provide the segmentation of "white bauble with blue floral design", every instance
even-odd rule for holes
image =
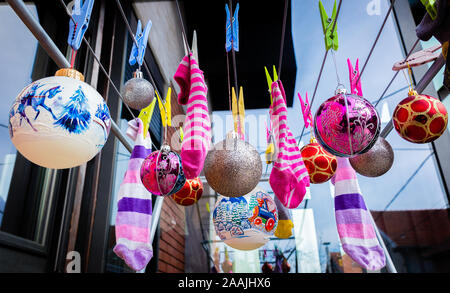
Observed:
[[[256,249],[266,244],[275,231],[278,223],[278,213],[275,202],[271,196],[258,186],[249,193],[240,197],[231,197],[219,196],[217,200],[213,214],[213,221],[217,235],[228,245],[235,249],[244,250],[251,250]]]
[[[80,80],[65,76],[55,76],[41,79],[30,84],[21,91],[15,100],[10,110],[9,117],[9,128],[11,140],[19,152],[30,161],[43,167],[59,169],[75,167],[84,164],[95,156],[102,148],[108,138],[111,122],[109,110],[102,96],[90,85]]]

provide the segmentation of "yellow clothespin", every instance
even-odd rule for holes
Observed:
[[[180,125],[180,142],[182,142],[184,137],[184,134],[183,129]]]
[[[239,122],[241,138],[244,139],[245,131],[245,111],[244,102],[243,91],[243,87],[241,86],[240,88],[238,106],[238,110]]]
[[[145,138],[148,132],[149,127],[152,116],[154,109],[156,101],[156,99],[153,99],[153,101],[147,107],[142,109],[137,117],[140,118],[143,123],[144,131],[143,135],[144,137]]]
[[[162,123],[163,127],[169,126],[173,126],[171,124],[171,87],[169,87],[166,96],[164,103],[161,100],[161,99],[156,91],[155,90],[158,99],[158,103],[161,115]]]
[[[273,64],[273,81],[267,69],[267,67],[264,67],[267,81],[268,85],[269,92],[270,96],[271,104],[273,103],[273,97],[272,99],[271,89],[272,83],[278,80],[278,77],[275,66]]]
[[[236,88],[232,87],[232,114],[234,125],[234,130],[237,134],[238,132],[238,110],[237,99],[235,89]]]
[[[208,213],[212,212],[210,210],[210,206],[208,202],[206,202],[206,209],[208,212]]]

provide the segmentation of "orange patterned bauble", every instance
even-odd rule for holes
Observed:
[[[330,179],[334,174],[336,170],[337,166],[337,162],[336,157],[328,152],[324,149],[314,140],[310,143],[301,148],[301,154],[305,165],[308,171],[311,183],[316,184],[324,183]]]
[[[199,200],[202,195],[203,191],[203,185],[200,179],[197,177],[198,178],[191,179],[187,179],[184,185],[179,191],[172,195],[171,196],[174,201],[178,204],[185,206],[187,206],[191,205],[195,203]]]
[[[401,137],[408,141],[415,143],[428,143],[433,141],[442,135],[447,126],[448,118],[448,114],[444,104],[434,97],[422,94],[412,91],[409,96],[400,102],[397,106],[393,114],[393,121],[394,127]]]

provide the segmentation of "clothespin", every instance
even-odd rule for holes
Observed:
[[[273,98],[271,92],[272,83],[278,80],[278,76],[276,70],[275,65],[273,65],[273,81],[266,67],[264,67],[267,81],[268,85],[268,88],[270,96],[271,104],[273,103]]]
[[[392,70],[397,71],[407,68],[408,67],[407,63],[411,67],[419,66],[424,64],[435,60],[440,56],[441,52],[437,51],[442,48],[442,44],[439,44],[434,46],[414,53],[409,56],[406,60],[402,60],[395,63],[393,66]]]
[[[232,114],[234,125],[234,130],[237,134],[239,130],[238,127],[238,112],[237,99],[235,89],[236,88],[232,87]]]
[[[350,83],[351,93],[362,97],[363,95],[361,87],[361,84],[359,68],[359,59],[356,60],[355,68],[354,69],[349,58],[347,60],[349,72],[349,77]]]
[[[77,51],[79,48],[83,39],[84,34],[88,27],[92,10],[94,4],[94,0],[85,0],[81,7],[81,0],[75,0],[71,15],[72,17],[69,21],[69,28],[68,43],[72,48],[73,50]],[[73,17],[75,24],[72,20]]]
[[[145,50],[147,46],[147,43],[149,34],[152,24],[151,20],[148,21],[146,26],[145,27],[144,31],[142,31],[142,25],[140,20],[138,20],[138,22],[135,36],[136,42],[133,42],[133,46],[130,55],[129,60],[129,64],[132,65],[136,64],[136,62],[141,66],[142,66],[145,54]],[[137,43],[138,46],[136,46],[136,43]]]
[[[241,139],[244,140],[245,136],[245,109],[244,104],[243,87],[241,86],[240,88],[238,104],[239,117],[240,133]]]
[[[208,212],[208,213],[212,212],[210,210],[210,206],[208,202],[206,202],[205,206],[206,204],[206,209]]]
[[[425,7],[428,13],[432,19],[433,20],[435,20],[437,16],[437,11],[436,7],[435,0],[421,0],[422,3]]]
[[[305,97],[305,101],[304,102],[299,92],[298,95],[300,102],[301,107],[304,121],[305,128],[309,128],[307,127],[314,125],[313,120],[311,112],[310,105],[308,99],[308,95],[306,91]]]
[[[334,2],[334,6],[331,18],[329,18],[327,14],[321,1],[319,0],[319,8],[321,19],[324,34],[325,38],[325,44],[326,50],[332,49],[336,51],[338,50],[338,44],[337,25],[334,25],[334,29],[332,32],[333,25],[336,19],[336,0]]]
[[[180,144],[183,140],[184,138],[184,134],[183,129],[180,125]]]
[[[169,126],[173,126],[171,124],[171,87],[169,87],[164,101],[163,103],[157,92],[155,90],[158,99],[158,103],[161,115],[162,123],[163,127]]]
[[[231,15],[230,10],[228,4],[225,5],[225,9],[227,17],[226,20],[226,41],[225,45],[226,49],[226,52],[228,52],[232,49],[235,51],[239,51],[239,23],[238,19],[239,3],[238,3],[234,12],[233,18],[231,18]]]
[[[154,100],[150,103],[150,105],[140,111],[138,118],[140,118],[143,123],[144,129],[144,134],[143,132],[144,138],[145,138],[148,132],[149,127],[152,116],[154,109],[156,101],[156,99],[152,99]]]
[[[266,137],[268,146],[267,147],[265,152],[266,162],[267,164],[271,164],[273,161],[273,156],[275,152],[275,149],[274,144],[272,140],[272,134],[271,122],[270,124],[270,128],[268,128],[267,124],[265,121],[266,129]]]

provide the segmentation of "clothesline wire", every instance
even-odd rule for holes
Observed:
[[[278,78],[281,79],[281,73],[282,61],[284,49],[285,34],[286,30],[287,15],[288,9],[288,5],[289,1],[287,0],[285,0],[284,12],[283,17],[282,31],[281,35],[280,54],[279,53],[278,72]]]
[[[117,88],[113,82],[111,78],[103,66],[92,48],[89,43],[83,35],[83,40],[86,45],[101,69],[106,76],[112,86],[123,102],[124,99],[120,92]],[[76,22],[70,13],[67,6],[66,5],[63,0],[60,0],[60,2],[63,6],[65,8],[66,12],[74,23],[76,23]],[[130,108],[124,103],[126,107],[135,120],[136,117]]]
[[[375,108],[383,98],[384,100],[384,95],[392,84],[395,79],[397,76],[399,72],[400,71],[396,71],[396,72],[388,84],[378,100],[376,102],[374,105]],[[417,39],[408,53],[404,60],[405,61],[407,60],[412,53],[415,48],[419,42],[419,39]]]
[[[432,151],[420,164],[412,174],[410,175],[406,181],[393,197],[391,199],[389,202],[381,212],[383,212],[387,210],[393,203],[404,190],[414,178],[422,168],[428,160],[429,159],[434,155],[434,151]],[[375,223],[377,219],[378,220],[381,214],[374,220]]]
[[[358,84],[362,75],[363,74],[365,69],[377,43],[380,36],[383,30],[389,16],[394,6],[396,0],[392,0],[391,3],[391,4],[386,14],[383,22],[380,29],[379,30],[367,57],[363,66],[361,70],[357,80],[355,84]]]

